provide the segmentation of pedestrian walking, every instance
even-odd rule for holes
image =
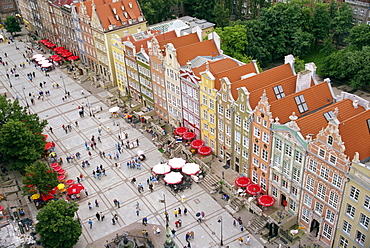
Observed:
[[[176,228],[180,227],[179,226],[178,220],[176,220],[174,224],[175,224]]]
[[[115,225],[116,223],[114,222],[116,222],[114,218],[112,218],[112,224]]]
[[[82,183],[83,180],[83,175],[81,173],[79,177]]]
[[[91,158],[92,154],[90,151],[89,152],[88,150],[88,154]]]
[[[136,215],[139,216],[140,212],[140,210],[138,209],[136,209]]]
[[[53,129],[50,125],[49,129],[51,133],[53,133]],[[32,99],[31,98],[31,100],[32,100]]]
[[[140,140],[136,139],[137,146],[139,146],[139,141]]]
[[[242,245],[243,243],[243,239],[244,238],[240,237],[238,239],[239,244]]]
[[[246,245],[250,245],[250,237],[249,234],[246,238],[246,242],[245,243]]]
[[[114,216],[113,216],[116,221],[118,222],[118,214],[114,214]]]
[[[97,199],[95,199],[95,206],[98,207],[99,207],[99,204]]]
[[[142,220],[142,224],[146,226],[147,224],[148,219],[147,218],[145,215]]]
[[[171,230],[172,235],[173,239],[176,235],[176,230],[174,229]]]
[[[89,219],[88,223],[90,227],[91,230],[92,228],[93,223],[91,219]]]
[[[184,215],[187,215],[188,210],[187,209],[185,206],[183,213],[184,211]]]
[[[180,207],[178,209],[178,215],[180,215],[181,217],[182,213],[181,215],[182,211]]]
[[[76,178],[78,183],[80,183],[80,178],[78,177]]]
[[[96,177],[96,173],[94,169],[92,173],[94,177],[95,179]]]
[[[96,217],[99,222],[101,217],[98,211],[96,214]]]
[[[179,228],[182,227],[182,220],[180,219],[178,219],[178,224]]]
[[[135,204],[135,208],[138,209],[140,209],[139,204],[140,206],[139,202],[136,202]]]
[[[185,236],[186,243],[187,241],[188,243],[188,241],[190,237],[190,235],[188,231]]]
[[[89,210],[92,210],[92,205],[89,201],[88,203],[88,206]]]
[[[153,192],[153,184],[151,183],[150,182],[149,187],[150,192]]]
[[[175,218],[177,218],[178,214],[178,210],[176,209],[175,208],[174,213]]]
[[[100,214],[101,221],[103,221],[105,217],[103,213],[101,211]]]
[[[88,196],[89,195],[87,190],[85,188],[85,195]]]

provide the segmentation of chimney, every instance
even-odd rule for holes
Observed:
[[[305,70],[303,71],[298,73],[296,81],[296,88],[295,92],[298,92],[306,89],[310,87],[311,83],[312,73],[310,70]]]
[[[316,67],[315,63],[311,62],[310,63],[306,63],[305,66],[305,70],[310,70],[312,73],[312,77],[315,83],[316,84],[317,84],[316,77],[316,73],[317,65]]]
[[[354,108],[358,108],[358,100],[354,100],[353,102],[353,106]]]
[[[296,75],[294,67],[295,59],[293,55],[292,54],[288,54],[290,55],[285,56],[284,60],[284,64],[285,64],[289,63],[291,67],[293,74]]]

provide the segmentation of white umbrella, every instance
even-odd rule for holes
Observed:
[[[182,180],[183,175],[179,172],[171,172],[167,174],[166,174],[163,180],[168,184],[177,184],[183,181]]]
[[[169,160],[168,163],[171,167],[173,169],[181,169],[186,163],[186,161],[184,159],[180,158],[173,158]]]
[[[119,111],[119,107],[117,106],[115,107],[113,107],[109,109],[109,112],[113,113],[114,112],[118,112]]]
[[[41,67],[46,68],[53,66],[53,64],[49,63],[46,64],[46,63],[42,64],[41,63]]]
[[[169,165],[165,164],[157,164],[152,167],[152,172],[156,174],[166,174],[170,172],[171,171],[171,167]]]
[[[197,174],[200,170],[200,166],[198,164],[194,163],[186,163],[182,168],[182,172],[185,174],[189,175],[193,175]]]
[[[39,62],[40,61],[46,60],[46,58],[42,57],[38,57],[34,59]]]
[[[36,54],[32,56],[33,59],[41,57],[44,57],[44,55],[40,54]]]
[[[145,151],[140,150],[136,152],[138,153],[137,154],[138,156],[146,154],[143,152]]]

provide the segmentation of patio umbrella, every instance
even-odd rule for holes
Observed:
[[[48,40],[48,39],[43,39],[38,42],[44,43],[49,41]]]
[[[57,156],[56,155],[56,153],[54,152],[52,152],[48,155],[51,157]]]
[[[32,59],[41,58],[39,57],[44,58],[44,55],[40,54],[36,54],[32,56]]]
[[[53,59],[53,61],[57,62],[62,60],[62,58],[60,57]]]
[[[171,171],[171,167],[167,164],[157,164],[152,167],[152,172],[156,174],[166,174],[170,172]]]
[[[252,195],[256,195],[261,192],[262,188],[257,184],[251,184],[246,187],[246,191],[247,193]]]
[[[133,116],[128,114],[128,113],[124,113],[126,114],[123,114],[123,118],[131,118]]]
[[[68,194],[78,194],[83,190],[85,189],[83,185],[79,183],[80,184],[74,184],[70,186],[67,190]]]
[[[37,62],[42,61],[47,59],[44,57],[35,57],[37,58],[34,58]]]
[[[57,177],[59,181],[61,181],[65,180],[66,176],[64,175],[60,175]]]
[[[54,171],[58,171],[62,170],[62,167],[58,166],[54,166],[56,167],[53,167]]]
[[[57,163],[52,163],[51,166],[53,168],[57,166],[59,166],[59,164]]]
[[[47,68],[53,66],[53,64],[51,63],[45,63],[41,64],[42,69],[43,68]]]
[[[204,141],[200,139],[195,139],[197,140],[193,140],[191,143],[191,147],[194,149],[198,149],[199,147],[204,145],[205,143]]]
[[[49,59],[55,60],[53,59],[60,58],[60,56],[58,55],[53,55],[49,57],[51,58]]]
[[[75,56],[71,56],[66,59],[70,61],[77,60],[80,58],[78,56],[74,55]]]
[[[55,195],[57,191],[59,188],[57,187],[55,187],[47,193],[50,195]]]
[[[49,194],[47,195],[43,193],[41,193],[41,197],[42,201],[46,201],[54,198],[54,196]]]
[[[109,109],[109,111],[110,113],[117,112],[121,109],[117,106],[115,107],[113,107]]]
[[[146,154],[145,153],[145,152],[141,150],[137,151],[137,154],[138,156]]]
[[[39,193],[35,193],[37,194],[33,194],[31,197],[31,199],[35,200],[40,198],[41,197]]]
[[[66,181],[65,184],[70,186],[70,185],[74,184],[74,180],[72,179],[70,179]]]
[[[63,57],[67,57],[72,56],[73,53],[71,52],[64,52],[66,53],[62,53],[61,56]]]
[[[168,161],[168,165],[173,169],[180,169],[186,164],[186,160],[185,160],[181,158],[173,158]]]
[[[63,170],[59,170],[58,173],[60,175],[67,173],[66,172],[66,171],[62,169]]]
[[[212,149],[210,147],[206,146],[200,146],[198,149],[198,154],[205,156],[207,156],[211,154],[212,153]]]
[[[58,53],[56,54],[61,54],[69,52],[68,50],[64,49],[63,50],[61,49],[56,51]]]
[[[179,172],[171,172],[167,174],[166,174],[163,180],[168,184],[177,184],[181,182],[182,182],[183,175]]]
[[[273,197],[269,195],[261,195],[257,200],[258,204],[264,206],[264,207],[268,207],[274,205],[275,201],[274,197]]]
[[[200,170],[200,166],[198,164],[194,163],[186,163],[182,168],[182,172],[185,174],[189,175],[193,175],[197,174]]]
[[[48,142],[45,144],[45,148],[43,149],[47,150],[51,148],[52,148],[52,142]]]
[[[57,187],[60,191],[61,190],[65,188],[65,184],[61,183],[57,185]]]
[[[65,48],[63,47],[57,47],[52,50],[54,51],[65,50]]]
[[[239,177],[234,181],[235,185],[236,185],[240,187],[246,187],[251,184],[251,182],[250,178],[246,177]]]
[[[176,134],[181,136],[189,130],[185,127],[179,127],[175,129],[175,132]]]
[[[187,140],[191,140],[195,138],[196,136],[197,135],[193,132],[185,132],[182,137],[183,139]]]

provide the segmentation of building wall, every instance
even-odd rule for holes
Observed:
[[[142,49],[136,57],[136,61],[138,65],[138,72],[140,84],[141,92],[141,96],[143,105],[149,110],[150,109],[154,109],[153,90],[152,81],[151,83],[151,78],[150,61],[144,49]]]
[[[349,0],[345,0],[345,2],[349,4],[352,7],[353,11],[353,24],[369,24],[370,26],[370,2],[368,1],[361,1]]]
[[[125,60],[124,46],[121,41],[121,39],[118,35],[114,35],[112,38],[111,42],[111,46],[113,57],[113,66],[115,67],[116,79],[118,89],[121,96],[125,96],[128,95],[128,91],[129,91],[128,87],[127,76]]]

